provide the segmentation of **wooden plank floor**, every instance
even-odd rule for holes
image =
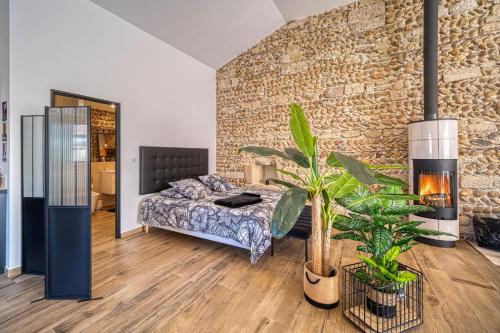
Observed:
[[[149,234],[140,233],[121,240],[114,240],[113,214],[100,210],[95,216],[93,224],[93,297],[103,296],[102,300],[80,303],[73,301],[42,301],[35,303],[29,302],[43,297],[43,278],[39,276],[21,276],[11,280],[0,277],[0,332],[33,332],[37,331],[76,332],[124,332],[128,331],[193,332],[357,332],[356,328],[341,315],[341,307],[328,311],[314,308],[303,300],[302,278],[303,242],[291,239],[277,242],[275,256],[263,256],[256,265],[250,265],[248,253],[243,250],[154,228]],[[500,269],[491,264],[469,245],[461,241],[455,249],[439,249],[420,244],[418,250],[404,255],[403,261],[425,273],[425,309],[424,324],[412,332],[500,332]],[[355,245],[351,242],[335,242],[332,250],[334,263],[343,265],[355,262]]]

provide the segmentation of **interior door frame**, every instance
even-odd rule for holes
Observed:
[[[117,102],[87,96],[68,92],[54,89],[50,89],[50,103],[51,107],[55,107],[55,96],[58,95],[73,98],[87,100],[93,102],[107,104],[115,104],[115,128],[116,150],[116,161],[115,166],[116,176],[115,193],[116,191],[115,202],[115,238],[118,239],[122,238],[121,231],[121,134],[120,114],[121,108],[121,104]],[[90,160],[90,168],[92,163]],[[91,122],[90,125],[90,130],[91,128]]]

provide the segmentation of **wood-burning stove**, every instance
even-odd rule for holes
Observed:
[[[450,233],[459,236],[458,210],[458,121],[450,119],[439,119],[435,120],[414,122],[409,125],[409,160],[410,192],[420,196],[419,200],[415,200],[415,204],[430,205],[434,210],[410,216],[410,220],[425,221],[422,227]],[[423,242],[442,247],[454,247],[456,238],[448,236],[427,236],[418,239]]]
[[[422,217],[441,220],[456,220],[458,211],[457,198],[457,159],[413,159],[413,182],[414,194],[420,195],[420,199],[415,202],[417,204],[433,206],[434,211],[429,211],[416,214]]]
[[[449,233],[458,236],[459,234],[457,189],[458,185],[458,120],[450,119],[439,119],[438,114],[438,0],[424,0],[424,38],[423,42],[424,64],[424,120],[415,122],[409,124],[409,175],[410,191],[420,196],[418,203],[432,206],[436,210],[416,215],[411,215],[409,220],[424,221],[423,227]],[[455,247],[455,237],[447,236],[426,236],[419,239],[424,242],[443,247]]]

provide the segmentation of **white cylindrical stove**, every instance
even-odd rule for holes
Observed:
[[[458,190],[458,119],[439,119],[435,120],[427,120],[414,122],[409,124],[409,176],[410,192],[421,196],[414,204],[431,205],[435,211],[425,212],[410,216],[410,220],[426,222],[421,227],[450,233],[458,237],[459,231],[458,207],[459,203]],[[454,247],[456,238],[449,236],[427,236],[417,239],[422,242],[441,247]]]

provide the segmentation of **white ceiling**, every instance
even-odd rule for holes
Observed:
[[[279,9],[282,15],[287,22],[300,18],[318,14],[332,9],[339,6],[349,4],[354,2],[356,0],[274,0],[274,2]]]
[[[181,0],[90,0],[116,15],[213,68],[217,69],[248,49],[290,20],[320,13],[340,5],[353,2],[353,0]]]

